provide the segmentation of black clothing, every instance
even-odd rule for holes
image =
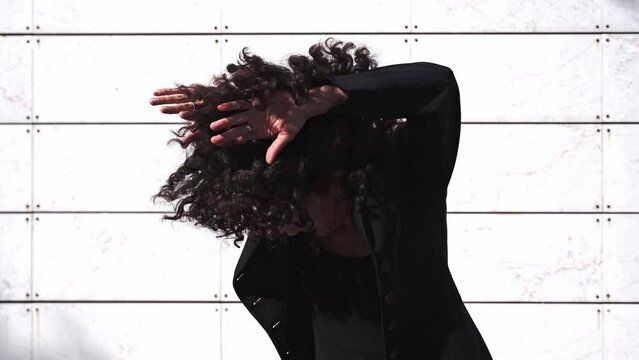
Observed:
[[[313,329],[316,360],[385,360],[380,316],[377,283],[371,254],[365,257],[348,257],[321,250],[319,254],[306,257],[302,274],[303,286],[313,305]]]
[[[406,118],[405,122],[393,128],[389,134],[381,161],[385,182],[390,190],[380,204],[368,198],[361,210],[354,209],[353,216],[357,225],[365,234],[371,250],[378,286],[378,296],[381,306],[380,322],[386,359],[391,360],[492,360],[491,355],[467,311],[448,268],[447,253],[446,195],[456,158],[461,128],[460,93],[454,74],[450,68],[429,61],[385,66],[355,74],[331,75],[330,82],[344,90],[349,97],[345,102],[334,107],[328,114],[350,118],[359,116]],[[295,248],[300,242],[294,240],[270,250],[267,242],[255,238],[249,234],[235,269],[233,285],[238,297],[268,334],[282,359],[315,360],[312,314],[313,308],[302,288],[300,257],[295,256]]]

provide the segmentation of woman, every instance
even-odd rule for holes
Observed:
[[[295,54],[288,59],[289,68],[266,63],[260,57],[243,54],[238,65],[229,64],[228,75],[216,76],[211,86],[194,85],[156,91],[150,103],[193,122],[176,133],[178,142],[194,150],[155,196],[177,202],[175,215],[164,217],[173,220],[184,218],[242,241],[244,231],[248,231],[247,241],[236,266],[233,286],[239,298],[268,334],[282,359],[338,360],[343,359],[491,359],[490,353],[462,302],[448,268],[446,249],[446,191],[456,158],[460,127],[459,89],[451,69],[428,61],[379,67],[366,48],[330,39],[309,48],[310,57]]]

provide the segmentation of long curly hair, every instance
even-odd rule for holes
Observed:
[[[365,46],[357,47],[351,42],[338,41],[331,37],[310,47],[308,56],[299,54],[288,56],[288,67],[272,64],[242,48],[238,62],[226,65],[227,74],[215,75],[208,86],[197,84],[179,86],[187,91],[191,101],[202,100],[204,105],[195,110],[193,122],[171,133],[179,137],[168,140],[186,146],[180,139],[189,130],[199,130],[199,135],[187,147],[187,158],[168,179],[152,200],[159,198],[175,203],[175,215],[164,215],[162,219],[190,221],[219,233],[225,237],[233,235],[235,246],[244,239],[244,232],[248,230],[259,240],[286,242],[288,237],[280,229],[287,224],[294,224],[303,228],[312,228],[313,222],[301,203],[309,193],[328,191],[333,173],[341,174],[338,180],[343,187],[354,208],[358,209],[367,196],[381,197],[384,186],[378,163],[384,142],[384,132],[388,129],[389,119],[357,117],[349,118],[333,116],[329,113],[311,118],[293,140],[286,145],[271,165],[266,164],[265,154],[273,139],[259,139],[236,145],[220,146],[211,143],[209,138],[223,131],[213,131],[208,127],[212,121],[238,112],[220,112],[215,108],[220,103],[240,99],[259,98],[259,107],[268,106],[268,94],[274,91],[289,91],[299,106],[308,100],[308,89],[328,84],[327,75],[357,73],[377,68],[377,61]]]

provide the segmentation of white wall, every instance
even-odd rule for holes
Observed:
[[[384,64],[427,60],[452,67],[461,89],[463,126],[458,160],[449,190],[449,260],[455,281],[495,359],[627,360],[639,358],[639,188],[639,12],[637,1],[608,0],[524,1],[491,0],[485,1],[323,1],[310,5],[291,0],[255,1],[88,1],[1,0],[0,40],[0,359],[20,360],[131,359],[277,359],[277,353],[265,333],[237,300],[230,281],[240,250],[189,224],[161,222],[159,217],[171,207],[148,200],[185,156],[184,149],[164,145],[182,122],[148,105],[152,90],[177,83],[206,82],[236,58],[243,45],[276,62],[291,53],[305,53],[310,45],[329,36],[368,45]]]

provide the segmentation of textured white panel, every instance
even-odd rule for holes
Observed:
[[[220,241],[213,232],[179,222],[161,221],[162,214],[66,214],[40,213],[34,225],[33,257],[34,261],[34,292],[39,293],[39,299],[104,300],[218,300],[220,287],[219,254]]]
[[[0,300],[28,300],[31,296],[30,284],[31,280],[31,223],[33,219],[31,215],[27,214],[0,214]]]
[[[325,0],[320,3],[301,3],[295,0],[287,0],[255,1],[245,2],[229,0],[222,0],[222,19],[223,31],[234,32],[318,32],[322,33],[335,32],[401,32],[408,31],[410,18],[410,0],[353,0],[349,1],[331,0]]]
[[[601,133],[597,131],[602,125],[542,124],[511,124],[507,125],[465,124],[461,130],[461,140],[456,164],[448,190],[448,211],[597,211],[601,203]]]
[[[243,360],[248,359],[271,360],[279,360],[280,358],[274,345],[266,332],[242,303],[230,303],[228,304],[223,304],[222,321],[222,359],[227,360]]]
[[[34,134],[34,201],[40,210],[137,211],[153,210],[158,211],[173,211],[172,207],[159,199],[154,205],[150,198],[157,193],[168,177],[186,159],[186,151],[174,142],[168,147],[165,142],[174,137],[170,130],[177,130],[181,125],[131,125],[96,124],[92,125],[38,125]]]
[[[0,210],[7,211],[19,211],[30,210],[31,194],[31,125],[0,125]]]
[[[63,36],[59,37],[42,37],[34,52],[35,70],[34,96],[37,100],[34,104],[34,111],[40,122],[132,122],[184,121],[176,115],[161,114],[159,108],[151,106],[148,102],[154,89],[174,86],[176,82],[187,84],[194,83],[207,84],[213,75],[219,71],[219,45],[215,43],[216,36]]]
[[[601,224],[600,217],[596,215],[541,214],[449,214],[448,219],[448,233],[449,267],[464,301],[600,301],[602,292],[601,247]]]
[[[637,145],[639,141],[639,124],[634,124],[630,125],[606,125],[604,128],[603,174],[604,188],[604,198],[606,210],[615,211],[639,211],[639,170],[639,148]]]
[[[222,241],[220,253],[221,253],[221,292],[223,301],[239,301],[232,284],[235,269],[238,260],[244,247],[246,240],[237,243],[241,248],[237,248],[234,244],[234,237],[230,237],[227,239],[223,239]]]
[[[412,12],[413,32],[432,31],[459,32],[463,31],[482,32],[498,31],[503,32],[513,31],[518,32],[540,32],[561,31],[565,32],[588,31],[597,31],[601,25],[601,1],[593,0],[544,1],[536,0],[529,1],[495,0],[481,1],[465,0],[440,0],[436,1],[413,1]]]
[[[262,56],[268,60],[287,67],[286,59],[289,55],[298,54],[310,57],[308,51],[311,46],[324,41],[329,37],[346,42],[352,42],[357,46],[366,46],[372,54],[376,56],[380,66],[410,61],[410,43],[406,41],[410,38],[405,35],[335,35],[328,34],[324,35],[247,35],[225,36],[222,48],[222,63],[224,67],[229,63],[236,63],[242,48],[248,46],[250,51],[255,55]]]
[[[32,48],[31,37],[27,36],[0,36],[0,123],[9,122],[16,122],[31,121],[26,117],[31,116],[31,86]],[[0,6],[7,2],[12,2],[3,0]]]
[[[32,318],[31,314],[32,308],[29,304],[20,304],[2,303],[0,306],[0,359],[15,360],[31,360],[31,324]]]
[[[636,335],[639,334],[639,304],[621,304],[615,305],[609,304],[604,306],[605,310],[604,319],[604,332],[605,330],[604,344],[606,360],[635,360],[639,358],[639,337]]]
[[[499,360],[515,359],[520,360],[602,360],[602,340],[603,316],[599,305],[583,304],[466,304],[467,308],[483,337],[494,359]]]
[[[605,116],[604,121],[623,122],[639,122],[639,103],[638,99],[639,93],[639,62],[639,34],[611,34],[603,36],[608,41],[604,41],[603,56],[603,108]]]
[[[604,24],[610,26],[605,29],[607,30],[612,31],[639,31],[639,2],[635,0],[603,0],[603,16]]]
[[[32,31],[31,24],[32,0],[0,0],[0,8],[3,12],[2,21],[0,21],[0,33],[23,33]],[[0,48],[4,48],[1,45]]]
[[[195,303],[177,304],[145,303],[89,303],[85,304],[69,303],[51,304],[43,303],[38,305],[39,311],[34,314],[34,360],[106,360],[115,359],[138,360],[174,360],[178,359],[201,360],[220,360],[220,321],[219,304],[199,304]]]
[[[601,35],[575,35],[571,34],[551,35],[531,35],[493,34],[489,36],[475,35],[414,35],[411,61],[428,61],[448,66],[454,71],[460,90],[463,121],[514,122],[573,122],[596,121],[601,109],[601,43],[596,41]]]
[[[220,20],[220,0],[199,1],[195,0],[189,0],[177,2],[171,1],[143,0],[129,1],[125,0],[97,1],[67,0],[34,0],[34,22],[38,27],[35,32],[92,33],[145,33],[218,32]]]
[[[615,214],[613,215],[605,215],[606,220],[605,222],[603,236],[604,282],[606,289],[606,300],[615,301],[639,301],[639,214]]]

